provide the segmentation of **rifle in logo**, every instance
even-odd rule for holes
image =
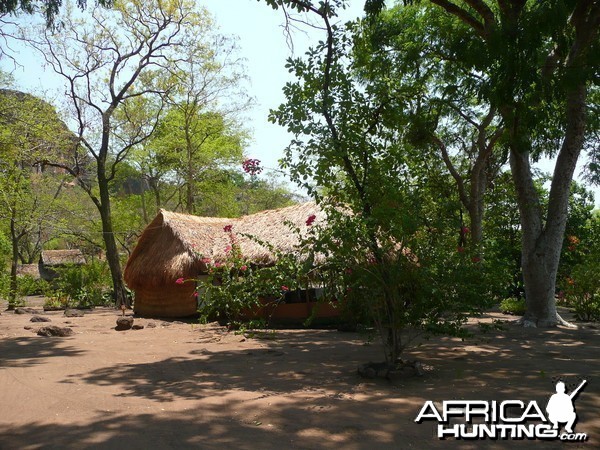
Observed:
[[[576,412],[573,404],[573,400],[586,383],[588,380],[583,380],[577,388],[569,394],[565,394],[565,383],[561,381],[556,383],[556,393],[551,396],[546,409],[549,421],[553,424],[553,429],[559,429],[559,423],[566,423],[565,430],[568,433],[573,433],[573,426],[577,418]]]

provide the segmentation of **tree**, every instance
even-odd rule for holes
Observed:
[[[569,190],[578,158],[591,133],[587,124],[588,92],[597,81],[593,74],[598,62],[598,32],[600,17],[600,1],[555,0],[546,2],[469,0],[465,1],[433,0],[429,2],[454,19],[457,27],[451,30],[463,47],[472,49],[477,58],[458,58],[457,63],[469,65],[486,76],[488,80],[480,92],[500,114],[505,128],[523,233],[521,258],[525,284],[527,311],[522,322],[526,325],[551,326],[564,322],[556,312],[555,285],[567,215]],[[543,208],[535,184],[531,163],[543,151],[557,156],[548,205]],[[371,0],[365,5],[370,16],[380,13],[385,2],[381,0]],[[546,147],[548,131],[562,133],[562,143]],[[443,35],[449,30],[439,30]]]
[[[0,94],[0,220],[6,221],[11,245],[11,265],[9,299],[9,306],[14,306],[17,294],[17,269],[19,262],[32,263],[35,257],[39,256],[43,242],[49,237],[50,221],[48,216],[65,182],[64,174],[43,171],[35,164],[41,155],[53,154],[58,161],[65,156],[74,142],[73,137],[64,123],[60,121],[53,107],[47,103],[33,96],[16,91],[3,89]]]
[[[112,11],[95,8],[77,18],[68,10],[64,17],[62,28],[52,35],[47,29],[39,29],[36,34],[27,36],[27,42],[42,54],[48,64],[65,81],[71,112],[71,120],[76,128],[80,145],[93,159],[93,174],[82,163],[82,152],[73,154],[74,165],[59,164],[46,160],[46,164],[59,166],[69,171],[93,201],[100,214],[107,260],[111,271],[116,304],[129,304],[122,278],[118,247],[115,239],[111,208],[110,187],[120,163],[126,159],[132,149],[145,141],[156,127],[166,93],[172,88],[172,80],[158,75],[177,72],[178,52],[188,43],[183,30],[204,26],[205,9],[195,13],[196,4],[185,0],[172,0],[158,3],[148,0],[129,2],[116,1]],[[151,119],[139,113],[141,104],[157,101],[156,115]]]
[[[487,2],[483,1],[455,2],[443,0],[431,1],[462,22],[470,32],[469,40],[482,49],[486,54],[484,70],[490,75],[489,89],[491,102],[497,107],[507,128],[511,167],[516,190],[523,233],[522,248],[522,262],[527,307],[523,324],[537,326],[553,326],[562,321],[556,310],[555,286],[561,248],[567,220],[569,192],[575,168],[586,139],[587,93],[593,78],[593,69],[598,64],[598,30],[600,26],[600,1],[559,1],[543,2],[507,1]],[[562,111],[563,122],[558,125],[564,133],[562,143],[558,149],[547,208],[542,208],[531,167],[539,125],[548,119],[545,104],[558,104]]]
[[[353,22],[341,28],[330,24],[329,17],[334,14],[331,3],[323,2],[320,7],[304,6],[306,2],[284,2],[308,8],[323,20],[327,39],[308,51],[305,57],[288,60],[287,66],[297,79],[284,87],[286,102],[271,113],[271,120],[284,126],[295,135],[283,158],[283,167],[289,170],[293,180],[308,190],[311,195],[328,213],[327,227],[320,230],[318,237],[310,246],[314,253],[323,254],[325,262],[319,265],[314,255],[306,260],[319,266],[311,271],[338,276],[335,281],[326,285],[335,287],[337,299],[355,298],[360,308],[366,310],[380,332],[389,368],[395,368],[400,356],[415,334],[426,332],[445,332],[458,333],[466,312],[483,305],[480,298],[490,298],[483,261],[457,251],[454,243],[449,245],[447,229],[437,217],[431,189],[422,189],[426,164],[419,158],[420,150],[406,143],[405,134],[409,117],[404,108],[409,96],[391,94],[386,77],[363,78],[352,51],[360,26]]]
[[[179,202],[187,213],[194,214],[201,210],[200,187],[203,183],[214,182],[220,170],[231,165],[241,163],[246,134],[238,125],[217,112],[201,112],[201,105],[184,103],[173,106],[161,121],[156,133],[147,146],[154,157],[154,161],[148,161],[147,168],[154,175],[152,183],[157,201],[159,201],[157,186],[160,181],[157,177],[158,173],[168,174],[176,184],[179,192]]]
[[[39,0],[0,0],[0,16],[11,14],[12,15],[18,15],[22,13],[29,14],[34,14],[41,11],[47,23],[48,27],[54,27],[56,18],[63,3],[63,0],[47,0],[43,1]],[[107,7],[112,4],[112,0],[96,0],[96,4]],[[86,0],[77,0],[77,6],[83,10],[87,4]]]
[[[459,64],[460,59],[473,59],[472,49],[461,47],[460,42],[452,41],[452,21],[439,11],[417,7],[397,7],[382,14],[375,20],[365,21],[356,43],[354,57],[358,60],[359,74],[368,79],[379,78],[388,80],[389,89],[383,95],[403,97],[409,116],[409,132],[406,136],[412,144],[423,149],[423,158],[441,158],[456,184],[460,200],[469,215],[469,227],[462,225],[460,235],[461,247],[469,242],[476,248],[483,239],[484,194],[488,186],[506,161],[506,155],[498,145],[504,132],[497,109],[489,104],[480,94],[487,78],[468,64]],[[427,153],[433,147],[439,156]]]

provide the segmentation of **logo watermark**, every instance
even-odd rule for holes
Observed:
[[[586,441],[588,437],[586,433],[573,431],[577,420],[577,415],[573,402],[588,381],[583,380],[574,390],[567,394],[565,382],[559,380],[555,386],[556,393],[552,394],[545,409],[546,415],[536,401],[509,400],[503,401],[465,400],[444,400],[439,409],[433,401],[425,402],[415,419],[417,423],[430,420],[437,421],[437,438],[442,439],[450,438],[461,439],[513,439],[517,440],[530,439],[573,441]]]

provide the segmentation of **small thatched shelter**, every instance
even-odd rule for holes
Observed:
[[[59,275],[54,269],[58,267],[64,267],[68,265],[82,265],[86,263],[85,258],[80,249],[74,249],[70,250],[48,250],[42,251],[39,264],[39,271],[41,278],[47,281],[51,281]]]
[[[323,222],[325,214],[312,202],[280,209],[266,211],[236,219],[199,217],[162,210],[143,232],[125,267],[124,276],[126,283],[135,293],[135,313],[145,316],[166,317],[184,317],[197,313],[197,302],[194,283],[176,284],[177,278],[198,279],[206,275],[207,267],[202,261],[205,257],[214,262],[225,261],[227,248],[231,243],[229,234],[223,229],[231,224],[231,231],[236,235],[242,254],[256,264],[265,266],[275,262],[275,257],[269,249],[239,234],[248,234],[268,243],[281,251],[293,251],[299,239],[288,224],[307,231],[307,219],[314,214],[314,223]]]
[[[39,268],[39,264],[22,264],[17,266],[17,276],[27,276],[31,277],[36,280],[41,278]]]

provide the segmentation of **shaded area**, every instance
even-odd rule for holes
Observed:
[[[4,338],[0,340],[0,368],[5,367],[26,367],[49,363],[46,358],[74,357],[82,355],[85,352],[73,345],[69,345],[69,339],[54,337],[26,337]]]
[[[117,367],[105,367],[86,373],[79,373],[71,376],[64,382],[79,381],[98,386],[120,386],[121,396],[135,396],[168,403],[180,399],[201,399],[207,396],[207,391],[238,390],[254,392],[269,392],[273,395],[320,388],[327,385],[343,391],[362,381],[356,376],[356,368],[369,353],[373,356],[379,356],[379,348],[367,349],[359,339],[343,340],[336,331],[306,331],[289,335],[278,331],[276,340],[264,340],[265,348],[218,351],[201,347],[186,356],[177,356],[154,362],[122,365]],[[340,359],[335,353],[341,344],[344,348],[345,359]]]
[[[600,447],[600,360],[600,332],[595,329],[566,329],[534,330],[505,325],[505,329],[481,334],[477,325],[471,325],[475,335],[472,339],[432,338],[405,356],[418,359],[429,366],[426,376],[394,380],[364,380],[355,373],[358,364],[382,359],[379,344],[367,345],[357,333],[340,333],[329,330],[276,331],[256,334],[262,339],[247,339],[215,329],[197,328],[171,321],[168,327],[138,332],[110,333],[97,341],[99,334],[86,332],[71,339],[29,337],[0,339],[0,363],[13,378],[6,378],[13,387],[13,407],[22,406],[20,377],[27,377],[30,395],[45,399],[38,404],[42,414],[13,414],[10,424],[0,396],[0,449],[77,449],[150,448],[173,449],[187,448],[276,449],[286,448],[315,449],[425,449],[531,448],[531,441],[468,441],[438,440],[434,421],[417,424],[413,421],[426,400],[440,402],[454,399],[535,401],[544,410],[558,376],[573,384],[583,377],[589,382],[574,403],[580,420],[574,430],[587,433],[591,440],[573,445],[592,449]],[[48,384],[37,384],[37,363],[50,368],[62,363]],[[100,322],[88,322],[103,329],[115,322],[112,313]],[[567,444],[551,441],[542,443],[544,448],[561,449]]]

